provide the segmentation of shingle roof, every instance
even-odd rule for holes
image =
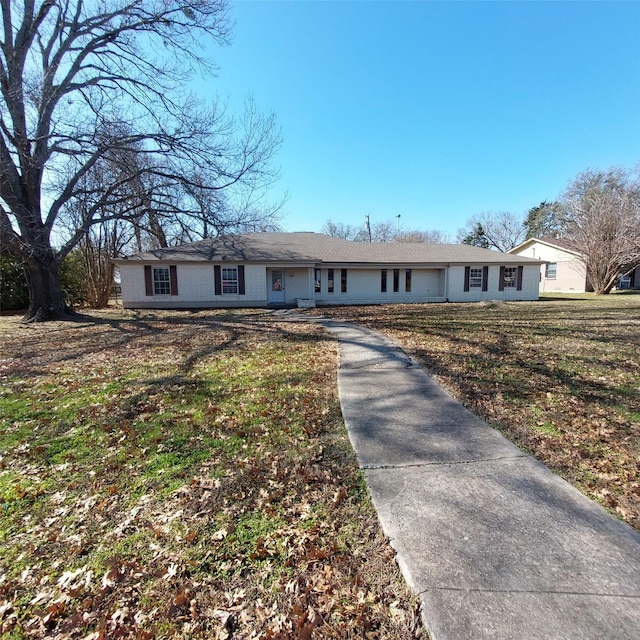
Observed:
[[[297,232],[293,233],[251,233],[213,238],[180,246],[139,253],[116,261],[163,262],[221,261],[232,262],[318,264],[421,264],[476,263],[480,264],[539,262],[539,261],[462,244],[396,243],[366,243],[349,241],[313,232]]]
[[[557,246],[559,248],[573,252],[579,252],[575,245],[572,241],[564,238],[560,238],[548,236],[539,238],[539,240],[548,244]]]
[[[510,250],[510,253],[516,253],[520,251],[524,248],[538,242],[561,249],[562,250],[578,255],[580,254],[580,252],[572,241],[568,239],[549,236],[537,238],[530,238],[519,245]]]

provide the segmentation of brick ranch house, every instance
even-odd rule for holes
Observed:
[[[310,232],[295,233],[251,233],[213,238],[181,246],[144,252],[115,260],[120,273],[123,304],[125,308],[202,308],[333,305],[498,300],[537,300],[541,261],[460,244],[390,243],[359,243]]]

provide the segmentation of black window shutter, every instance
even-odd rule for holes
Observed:
[[[221,295],[222,293],[221,269],[220,265],[214,265],[214,279],[215,295]]]
[[[518,266],[517,273],[517,289],[518,291],[522,290],[523,272],[523,266],[521,265],[522,266]]]
[[[499,283],[499,291],[504,291],[504,286],[505,268],[504,266],[500,266]]]
[[[174,265],[170,265],[169,269],[170,275],[170,291],[171,295],[178,295],[177,267]]]
[[[464,279],[464,291],[467,292],[470,290],[470,268],[468,265],[466,268],[465,266]]]
[[[483,267],[482,276],[482,291],[484,292],[488,291],[488,273],[489,269],[487,265]]]
[[[244,265],[238,265],[238,289],[239,295],[245,295],[245,269]]]
[[[148,265],[144,266],[145,289],[145,293],[148,297],[153,295],[152,268],[152,267]]]

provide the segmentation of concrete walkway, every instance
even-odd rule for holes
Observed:
[[[422,368],[389,340],[357,325],[320,319],[320,323],[337,337],[340,346],[339,393],[348,433],[366,478],[385,533],[389,536],[405,578],[421,599],[423,618],[432,640],[519,640],[640,639],[640,534],[602,509],[480,420],[439,387]]]

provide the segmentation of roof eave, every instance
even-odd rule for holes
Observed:
[[[543,239],[537,238],[529,238],[529,239],[520,244],[508,251],[508,253],[513,254],[521,249],[531,245],[535,243],[539,243],[551,248],[558,250],[580,257],[580,252]]]

